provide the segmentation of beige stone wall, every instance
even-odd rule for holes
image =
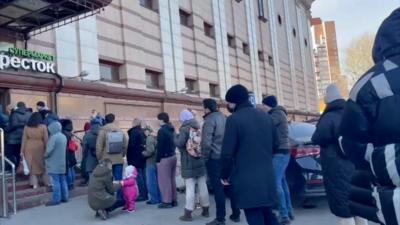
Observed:
[[[254,2],[256,35],[258,50],[263,52],[264,60],[259,62],[259,77],[262,95],[278,95],[278,85],[282,94],[283,105],[290,109],[294,109],[293,89],[297,91],[298,110],[312,112],[318,111],[318,104],[315,95],[315,84],[310,47],[312,41],[308,40],[309,46],[305,48],[305,63],[301,54],[301,46],[309,36],[309,31],[307,13],[304,9],[300,17],[302,21],[298,22],[296,1],[288,0],[290,19],[285,18],[284,1],[274,1],[273,12],[281,17],[282,25],[276,24],[277,46],[279,58],[273,58],[274,62],[272,67],[268,62],[268,56],[274,56],[271,35],[271,21],[265,22],[258,19],[258,0],[245,0]],[[145,78],[145,69],[150,69],[164,73],[163,54],[161,40],[160,13],[140,6],[138,1],[115,0],[96,17],[97,29],[98,55],[99,59],[115,62],[121,65],[120,69],[121,85],[129,88],[146,89]],[[182,47],[185,77],[196,80],[199,88],[199,97],[209,97],[209,84],[219,82],[217,53],[215,39],[205,36],[203,28],[203,21],[214,25],[212,0],[179,0],[179,7],[193,16],[193,27],[181,26]],[[236,48],[229,47],[229,65],[232,84],[240,83],[253,90],[253,83],[250,56],[243,53],[242,43],[249,43],[245,5],[245,1],[238,1],[224,0],[227,33],[235,38]],[[28,48],[57,55],[55,31],[50,31],[34,37],[29,41]],[[291,30],[287,32],[286,23],[290,23],[297,35],[292,40],[295,75],[291,74],[289,50],[287,35],[293,35]],[[270,1],[264,0],[266,18],[268,18]],[[275,71],[279,67],[279,80],[278,84]],[[304,33],[300,36],[300,26]]]

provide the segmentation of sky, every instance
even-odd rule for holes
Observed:
[[[352,40],[367,32],[377,33],[376,32],[381,22],[395,9],[400,6],[400,0],[316,0],[312,6],[312,17],[319,17],[324,21],[329,21],[331,20],[335,21],[340,61],[343,62],[344,58],[344,53],[346,49],[350,44]]]

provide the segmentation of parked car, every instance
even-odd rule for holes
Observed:
[[[291,158],[286,172],[288,184],[294,201],[295,202],[301,205],[310,197],[317,196],[325,196],[325,190],[323,184],[322,170],[320,156],[320,147],[311,143],[311,138],[316,129],[316,125],[311,123],[295,122],[290,122],[289,127],[289,136],[291,147]]]

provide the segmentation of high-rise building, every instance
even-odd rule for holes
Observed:
[[[323,21],[319,18],[312,18],[311,26],[314,50],[315,72],[316,72],[317,82],[318,95],[321,100],[327,87],[330,83],[336,83],[339,87],[341,91],[343,96],[348,96],[348,87],[346,78],[342,75],[339,58],[336,35],[336,29],[334,21]]]
[[[277,95],[280,101],[296,119],[303,119],[318,112],[318,105],[314,72],[310,26],[310,8],[313,0],[132,0],[113,0],[98,14],[30,37],[26,42],[18,36],[6,36],[4,32],[0,33],[0,46],[7,52],[9,47],[33,50],[37,53],[18,53],[18,57],[37,60],[51,60],[40,63],[39,72],[27,67],[11,68],[11,64],[0,68],[0,99],[4,105],[24,100],[31,108],[39,100],[47,102],[51,108],[58,109],[59,117],[70,117],[78,127],[82,127],[93,109],[105,114],[112,112],[116,114],[123,128],[129,128],[134,117],[139,117],[151,123],[155,122],[157,114],[162,111],[169,112],[175,122],[179,111],[186,107],[201,110],[201,98],[214,97],[222,103],[227,89],[234,84],[243,84],[254,93],[258,102],[266,95]],[[40,4],[33,4],[26,8],[39,7],[34,13],[41,14],[27,22],[25,16],[17,20],[29,24],[51,18],[52,6],[48,11],[39,9],[52,2],[39,0]],[[0,9],[0,30],[10,28],[5,25],[13,22],[18,15],[7,15]],[[22,8],[15,5],[17,1],[1,4],[0,8]],[[49,65],[54,62],[54,66],[47,70],[41,65]],[[63,13],[74,12],[65,5]]]

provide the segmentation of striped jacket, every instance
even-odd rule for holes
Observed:
[[[360,169],[368,169],[375,175],[377,183],[372,194],[375,199],[377,217],[381,223],[388,225],[400,225],[400,8],[392,13],[382,24],[379,30],[374,44],[373,53],[373,57],[376,64],[355,84],[350,94],[350,98],[347,102],[341,125],[342,147],[346,154],[356,165]]]

